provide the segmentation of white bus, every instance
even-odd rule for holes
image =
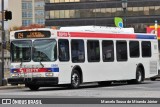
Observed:
[[[134,33],[134,28],[120,28],[97,26],[81,26],[77,27],[64,27],[59,30],[55,30],[47,28],[41,29],[24,30],[14,31],[10,32],[11,60],[10,78],[8,78],[8,83],[13,84],[24,84],[32,90],[37,90],[41,87],[46,86],[52,86],[62,84],[66,84],[73,88],[78,88],[82,83],[89,82],[97,82],[101,85],[105,85],[110,83],[113,81],[119,81],[123,80],[132,83],[141,83],[146,78],[153,77],[158,74],[158,43],[156,35],[152,34],[146,34]]]

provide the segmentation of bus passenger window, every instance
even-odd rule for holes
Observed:
[[[125,41],[117,41],[116,44],[116,51],[117,57],[117,61],[127,61],[127,42]]]
[[[67,39],[61,39],[58,41],[59,49],[59,60],[62,61],[69,61],[69,43]]]
[[[138,41],[130,41],[129,44],[130,56],[131,58],[135,58],[140,56],[139,43]]]
[[[151,57],[151,42],[149,41],[142,41],[142,45],[141,43],[142,47],[142,57]]]
[[[107,40],[103,40],[102,43],[102,51],[103,61],[106,62],[114,61],[114,48],[113,41]]]
[[[100,60],[100,52],[99,41],[95,40],[88,40],[87,43],[87,50],[88,58],[88,62],[99,62]]]
[[[85,61],[85,57],[84,46],[84,41],[82,40],[72,40],[71,43],[71,50],[72,62],[84,62]]]

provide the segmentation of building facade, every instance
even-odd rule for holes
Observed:
[[[46,0],[45,10],[46,12],[46,18],[45,25],[48,26],[73,26],[88,25],[109,26],[115,26],[114,21],[114,17],[120,17],[124,18],[126,15],[126,26],[129,27],[134,27],[136,32],[146,32],[146,26],[153,25],[154,25],[156,19],[159,23],[160,21],[160,0],[129,0],[127,1],[128,5],[125,15],[124,13],[121,0]]]
[[[8,20],[8,25],[9,29],[14,27],[17,26],[21,26],[22,24],[22,9],[21,0],[8,0],[8,10],[11,11],[12,11],[12,20]]]
[[[12,20],[8,21],[9,25],[9,29],[14,27],[17,26],[17,27],[22,26],[27,26],[31,24],[44,24],[45,22],[45,17],[44,10],[45,0],[9,0],[8,3],[8,10],[12,11]]]
[[[22,25],[25,26],[29,25],[30,24],[36,24],[34,23],[39,24],[44,24],[45,21],[44,8],[45,3],[44,0],[22,0]]]

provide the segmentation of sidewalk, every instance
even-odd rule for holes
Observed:
[[[0,86],[0,90],[8,89],[12,89],[25,88],[25,87],[24,83],[23,85],[18,84],[20,85],[14,85],[8,84],[4,86]],[[9,70],[5,70],[4,75],[4,77],[7,81],[7,78],[11,77],[10,76],[10,71]]]
[[[18,89],[25,88],[25,87],[24,83],[23,85],[12,85],[8,84],[4,86],[0,86],[0,90],[9,89]]]

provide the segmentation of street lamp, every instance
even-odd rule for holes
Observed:
[[[126,16],[127,4],[127,0],[122,0],[122,6],[124,14],[124,27],[126,27]]]

